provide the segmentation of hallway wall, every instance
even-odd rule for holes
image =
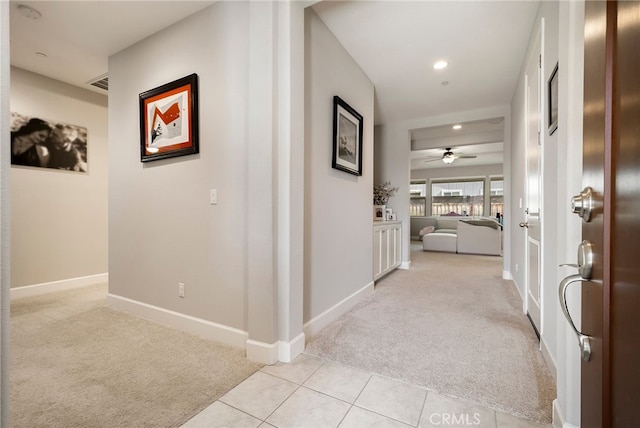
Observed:
[[[108,181],[107,96],[80,88],[12,66],[11,77],[10,107],[12,112],[53,121],[82,126],[88,128],[88,173],[82,173],[43,168],[12,166],[11,171],[11,287],[15,288],[107,273],[108,246],[107,239],[107,195]]]
[[[247,329],[247,246],[272,230],[246,230],[247,172],[246,166],[249,26],[249,3],[220,2],[177,23],[110,57],[109,66],[110,82],[109,125],[110,162],[109,167],[109,251],[110,293],[120,298],[142,303],[224,326],[244,345],[242,336]],[[140,162],[140,146],[138,94],[185,76],[197,72],[199,88],[200,154],[144,163]],[[217,189],[218,205],[209,203],[209,189]],[[178,297],[178,282],[185,285],[185,298]]]
[[[306,12],[305,39],[306,86],[305,121],[305,263],[304,318],[305,323],[317,317],[343,300],[364,289],[373,287],[373,146],[374,90],[373,84],[312,9],[308,8]],[[364,117],[362,176],[357,176],[332,168],[333,95],[339,96]]]

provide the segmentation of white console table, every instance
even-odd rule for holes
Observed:
[[[374,222],[373,228],[374,246],[373,262],[374,272],[374,281],[395,269],[401,264],[401,241],[402,223],[397,221],[390,221],[386,222]]]

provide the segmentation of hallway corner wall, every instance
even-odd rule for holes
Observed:
[[[109,62],[110,89],[109,116],[109,244],[110,294],[125,302],[136,302],[142,309],[149,306],[191,319],[195,318],[232,334],[241,343],[247,330],[247,247],[256,238],[271,234],[271,230],[247,230],[248,177],[247,162],[247,132],[249,49],[249,3],[219,2],[167,28],[110,57]],[[139,94],[193,73],[198,74],[199,100],[200,149],[198,154],[142,163],[140,156]],[[217,189],[217,204],[210,204],[210,189]],[[184,299],[178,296],[178,283],[184,283]]]

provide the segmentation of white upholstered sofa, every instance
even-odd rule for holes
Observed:
[[[460,253],[494,255],[501,255],[502,245],[502,227],[496,219],[481,217],[476,218],[466,217],[445,217],[426,217],[420,219],[418,234],[420,230],[424,231],[426,227],[429,232],[421,236],[424,251],[438,251]],[[412,232],[413,236],[418,226],[414,226]],[[416,218],[411,218],[413,223]]]

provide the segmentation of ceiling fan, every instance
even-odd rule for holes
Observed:
[[[433,157],[430,159],[425,160],[425,162],[431,162],[435,161],[440,160],[446,164],[450,164],[454,162],[454,160],[459,159],[472,159],[478,157],[475,155],[465,155],[461,153],[455,153],[451,151],[451,148],[447,148],[446,147],[442,157]]]

